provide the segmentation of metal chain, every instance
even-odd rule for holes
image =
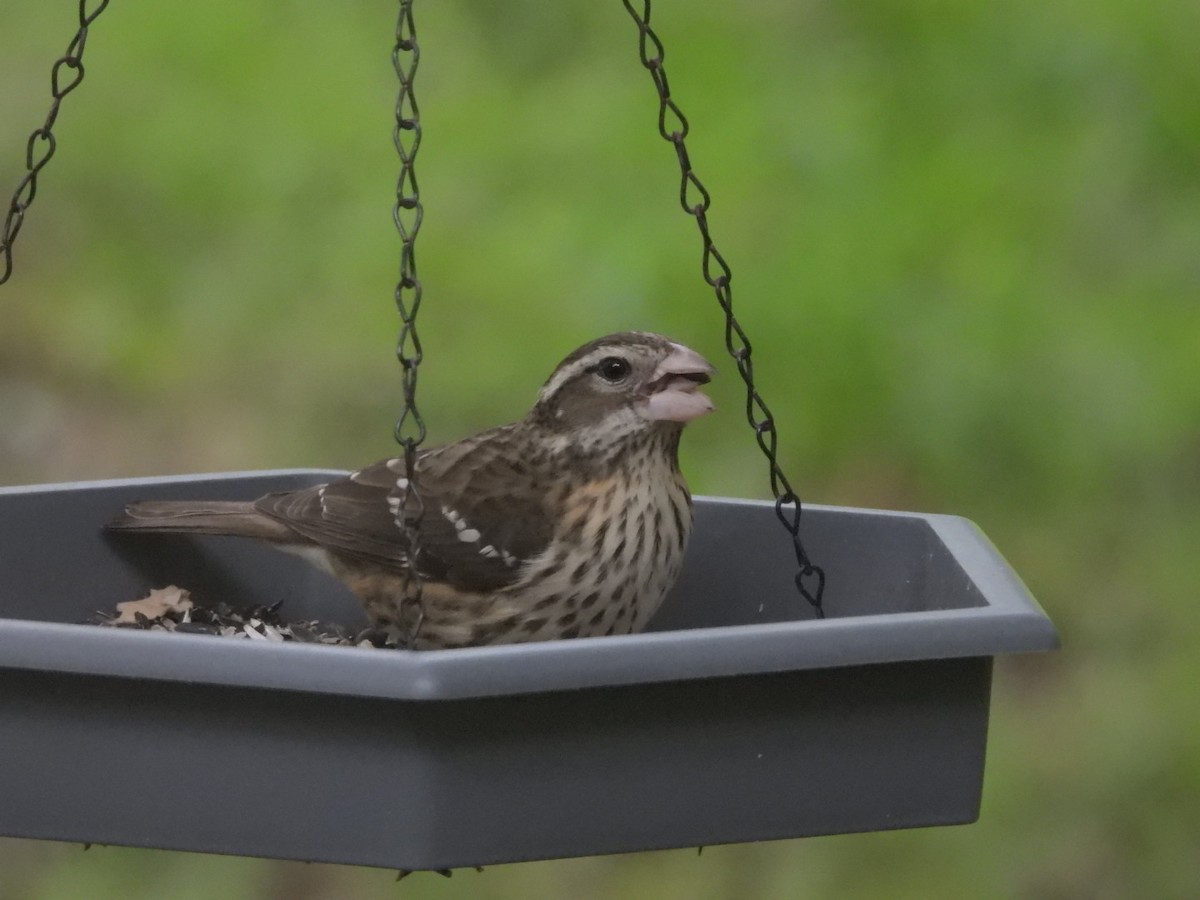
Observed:
[[[406,483],[397,516],[403,530],[410,561],[406,571],[402,602],[418,609],[416,622],[408,638],[410,647],[415,643],[423,622],[422,583],[417,567],[424,503],[417,489],[414,475],[418,447],[425,440],[426,428],[416,402],[418,370],[424,356],[415,320],[422,300],[422,286],[418,276],[415,243],[424,216],[414,165],[420,145],[422,132],[413,84],[420,56],[413,15],[413,0],[401,0],[392,58],[399,83],[393,139],[401,164],[392,217],[401,241],[400,273],[395,292],[395,302],[402,322],[395,353],[401,365],[404,407],[393,433],[403,449]]]
[[[799,593],[813,606],[818,618],[824,618],[823,598],[826,577],[823,569],[813,564],[803,546],[799,533],[802,510],[800,501],[777,461],[778,436],[774,418],[754,385],[751,343],[734,315],[731,287],[732,270],[716,247],[710,233],[707,216],[711,201],[710,195],[693,170],[685,143],[689,128],[687,119],[672,97],[664,65],[665,47],[650,25],[651,0],[641,0],[639,12],[632,0],[622,0],[639,31],[639,53],[642,64],[649,71],[659,98],[658,126],[661,137],[674,147],[680,168],[680,202],[684,211],[696,220],[703,243],[702,272],[725,315],[725,338],[726,348],[746,386],[746,417],[769,464],[771,489],[775,496],[775,513],[792,538],[798,567],[794,580]]]
[[[56,151],[56,141],[53,130],[63,99],[82,82],[84,75],[82,60],[90,24],[107,8],[109,0],[98,0],[90,11],[88,0],[80,0],[78,8],[79,28],[63,56],[53,64],[51,82],[53,100],[43,125],[30,134],[26,148],[26,172],[12,196],[0,236],[0,284],[4,284],[12,274],[12,248],[23,224],[25,214],[36,195],[38,176]]]

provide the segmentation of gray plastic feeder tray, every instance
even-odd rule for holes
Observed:
[[[93,613],[173,582],[199,598],[252,605],[281,601],[289,618],[361,623],[355,599],[337,582],[286,554],[238,539],[103,535],[100,526],[129,500],[153,498],[244,498],[311,485],[340,473],[306,470],[0,488],[0,832],[4,835],[414,869],[428,869],[975,821],[981,796],[993,654],[1051,650],[1059,644],[1054,627],[978,529],[961,518],[810,506],[803,517],[806,547],[828,572],[827,621],[815,621],[792,585],[794,555],[769,503],[701,498],[683,577],[646,635],[419,653],[245,641],[79,625]]]

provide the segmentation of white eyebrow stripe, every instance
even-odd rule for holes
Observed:
[[[575,361],[570,365],[556,373],[546,384],[539,393],[539,400],[549,397],[558,391],[564,383],[597,363],[603,358],[613,355],[617,351],[610,347],[600,347]]]

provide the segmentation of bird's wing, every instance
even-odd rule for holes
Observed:
[[[480,437],[423,453],[417,464],[416,487],[423,509],[420,519],[418,569],[422,576],[473,591],[494,591],[516,582],[526,561],[544,550],[553,533],[553,521],[547,510],[548,499],[513,448],[505,440],[487,440]],[[304,537],[330,549],[400,570],[410,565],[410,549],[398,518],[402,511],[410,521],[418,514],[417,505],[403,502],[407,489],[402,458],[381,461],[343,478],[302,491],[268,495],[255,503],[256,510],[285,524]]]

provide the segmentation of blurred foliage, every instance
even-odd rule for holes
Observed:
[[[959,512],[981,522],[1056,620],[1066,643],[1061,655],[1003,660],[998,668],[983,818],[975,827],[868,835],[514,866],[392,883],[388,872],[9,840],[0,842],[0,896],[17,898],[366,897],[1126,898],[1200,895],[1200,728],[1194,692],[1200,676],[1200,102],[1200,6],[1193,1],[751,0],[731,5],[661,0],[655,8],[675,95],[692,120],[691,157],[714,197],[713,232],[735,271],[735,292],[767,399],[780,418],[785,466],[808,501]],[[391,299],[398,249],[389,214],[397,164],[391,144],[393,5],[213,1],[192,6],[114,2],[89,38],[86,82],[63,106],[54,158],[17,246],[16,275],[0,292],[0,483],[290,466],[353,466],[387,453],[399,401]],[[422,398],[434,442],[519,416],[561,354],[599,333],[630,327],[665,331],[720,360],[721,317],[698,273],[699,241],[678,206],[673,154],[655,133],[655,100],[620,3],[442,2],[417,9],[423,53],[417,84],[426,134],[417,166],[427,211],[419,250],[424,284]],[[75,4],[6,0],[0,12],[0,173],[15,186],[27,134],[46,114],[50,65],[70,37]],[[727,362],[713,392],[722,412],[690,427],[683,460],[698,493],[763,496],[766,471],[740,416],[740,389]]]

